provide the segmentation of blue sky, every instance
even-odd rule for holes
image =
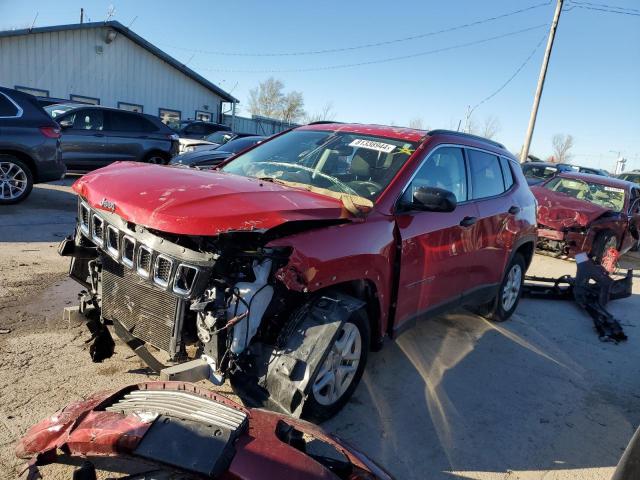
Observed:
[[[386,1],[326,0],[322,2],[243,0],[229,2],[142,0],[92,0],[56,2],[36,0],[0,0],[0,29],[29,27],[37,12],[36,26],[77,23],[81,5],[90,21],[104,20],[111,5],[115,9],[114,19],[131,26],[134,31],[230,92],[246,105],[249,90],[271,75],[284,81],[287,89],[303,91],[307,112],[319,111],[325,103],[332,102],[338,120],[405,125],[417,117],[429,128],[456,128],[470,106],[476,105],[503,85],[527,58],[547,32],[556,1],[534,0],[454,0],[447,2],[408,0]],[[610,150],[621,151],[629,160],[627,168],[640,168],[640,17],[572,7],[568,0],[560,22],[533,141],[531,152],[544,158],[551,153],[551,138],[556,132],[574,135],[574,162],[611,169],[617,155]],[[523,142],[544,48],[544,41],[518,75],[499,93],[475,109],[473,117],[478,126],[490,115],[499,118],[500,130],[495,138],[517,153]],[[284,53],[336,49],[408,37],[473,22],[544,3],[525,12],[454,31],[376,47],[310,55],[268,56],[240,56],[218,55],[203,52]],[[639,0],[590,0],[591,4],[600,3],[640,10]],[[361,66],[314,71],[327,66],[372,62],[403,56],[412,57]],[[531,28],[535,28],[493,40],[487,39]],[[442,49],[446,51],[416,55]]]

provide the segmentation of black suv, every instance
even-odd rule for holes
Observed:
[[[157,117],[149,115],[100,106],[72,104],[57,104],[44,107],[50,116],[57,121],[62,129],[62,155],[67,168],[77,170],[89,170],[107,165],[115,161],[138,161],[150,163],[165,164],[178,152],[178,136]]]
[[[176,130],[178,134],[181,138],[202,139],[211,134],[220,131],[231,131],[230,127],[226,125],[209,122],[201,121],[186,120],[181,122],[179,129]]]
[[[50,118],[38,103],[36,98],[28,94],[11,89],[0,87],[0,205],[16,203],[25,199],[31,191],[34,183],[46,182],[62,178],[66,170],[61,157],[60,138],[60,129],[57,123]]]

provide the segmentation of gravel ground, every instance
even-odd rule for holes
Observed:
[[[348,406],[324,426],[363,450],[401,479],[555,480],[566,479],[608,479],[625,446],[640,421],[640,317],[640,281],[636,280],[633,297],[612,303],[610,309],[621,321],[630,340],[624,344],[600,343],[588,317],[571,303],[524,299],[512,321],[497,326],[463,310],[420,323],[371,357],[362,382]],[[114,388],[148,378],[140,361],[120,343],[113,358],[101,364],[91,363],[84,341],[88,336],[84,326],[62,322],[62,308],[75,303],[78,287],[66,277],[68,261],[56,255],[56,243],[74,228],[75,200],[67,180],[53,184],[36,186],[31,197],[21,205],[0,208],[0,328],[12,330],[0,336],[0,478],[15,478],[21,464],[13,456],[14,441],[32,424],[66,404],[98,390]],[[575,263],[536,256],[531,273],[553,276],[575,272]],[[44,479],[70,479],[69,472],[62,468],[47,468]],[[640,269],[640,257],[626,257],[625,262]],[[231,393],[226,385],[217,390]]]

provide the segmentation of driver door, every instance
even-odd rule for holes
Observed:
[[[102,166],[104,157],[107,153],[107,139],[104,133],[104,121],[103,110],[95,108],[76,110],[57,120],[71,122],[71,126],[63,129],[61,140],[62,157],[68,168],[88,169]]]
[[[461,147],[439,147],[428,155],[403,194],[401,202],[410,203],[415,188],[422,186],[438,187],[453,192],[458,202],[456,209],[451,212],[404,211],[396,214],[396,222],[401,239],[400,273],[396,317],[398,327],[423,312],[436,310],[459,300],[464,292],[472,287],[471,274],[477,262],[478,249],[477,228],[478,211],[475,203],[469,201],[467,172],[464,154]]]

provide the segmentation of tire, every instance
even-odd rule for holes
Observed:
[[[0,205],[16,204],[26,199],[31,192],[34,184],[33,175],[29,167],[22,161],[11,155],[6,155],[2,154],[0,157]]]
[[[592,248],[590,254],[599,265],[601,263],[604,255],[609,248],[618,248],[618,240],[614,232],[609,230],[605,230],[598,233],[593,243]]]
[[[302,413],[302,418],[318,423],[327,420],[336,414],[349,400],[356,388],[363,374],[368,356],[370,341],[370,332],[369,321],[366,312],[362,309],[357,311],[344,323],[333,342],[321,366],[313,375],[309,381],[310,389]],[[357,335],[348,351],[353,353],[359,340],[359,355],[355,370],[348,380],[348,384],[343,384],[333,399],[329,393],[330,385],[320,388],[321,383],[327,376],[327,368],[331,369],[330,365],[335,365],[338,360],[341,367],[344,362],[354,362],[354,360],[339,359],[340,344],[343,339],[348,339],[350,335]],[[346,343],[345,348],[350,346]]]
[[[499,288],[498,293],[494,299],[485,305],[470,309],[475,313],[480,315],[493,322],[503,322],[509,319],[515,311],[521,298],[526,266],[524,258],[520,253],[516,253],[507,268]]]
[[[145,157],[143,161],[145,163],[161,165],[165,165],[167,164],[169,160],[167,156],[165,154],[156,152],[152,152],[146,156]]]

